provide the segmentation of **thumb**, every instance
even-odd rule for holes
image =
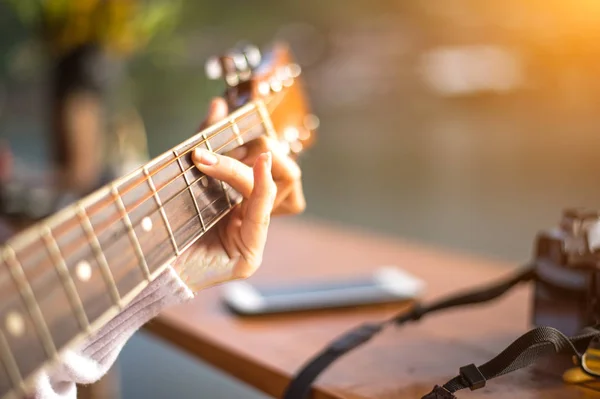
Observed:
[[[212,99],[210,103],[209,108],[208,114],[205,119],[200,126],[201,130],[206,128],[211,125],[227,117],[228,113],[228,106],[225,100],[221,97],[217,97]]]

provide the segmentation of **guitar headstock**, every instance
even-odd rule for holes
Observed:
[[[291,155],[297,154],[313,144],[319,121],[317,117],[311,113],[301,80],[301,67],[295,62],[291,51],[285,43],[276,43],[268,50],[263,55],[257,47],[250,45],[244,45],[230,51],[225,55],[211,58],[206,65],[206,71],[209,79],[224,79],[226,86],[225,96],[231,111],[253,100],[262,99],[268,109],[274,129],[280,141],[288,147]]]

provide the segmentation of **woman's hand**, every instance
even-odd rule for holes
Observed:
[[[298,165],[282,151],[275,141],[258,139],[225,155],[216,154],[198,147],[192,155],[192,159],[198,169],[209,176],[225,182],[242,195],[244,199],[241,204],[233,208],[230,213],[176,260],[173,265],[189,288],[195,292],[213,285],[233,280],[246,278],[252,275],[262,263],[262,258],[272,214],[294,214],[304,211],[305,204]],[[227,116],[227,107],[224,100],[216,99],[211,104],[209,114],[202,126],[210,125]]]
[[[285,153],[280,143],[269,137],[264,136],[225,154],[228,156],[238,160],[247,165],[253,165],[260,154],[266,152],[271,152],[273,156],[272,169],[272,175],[277,187],[277,196],[274,204],[273,215],[289,215],[298,214],[304,211],[306,203],[303,191],[301,176],[301,171],[296,162]],[[208,116],[201,126],[201,129],[211,125],[228,116],[228,107],[226,101],[221,98],[216,98],[210,104]]]

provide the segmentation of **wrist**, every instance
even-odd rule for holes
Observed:
[[[240,259],[230,257],[222,247],[218,246],[202,246],[198,248],[191,249],[186,253],[182,254],[173,267],[179,275],[181,279],[188,287],[192,292],[196,293],[206,288],[232,280],[234,277],[234,268]]]

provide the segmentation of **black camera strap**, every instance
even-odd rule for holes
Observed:
[[[320,374],[335,361],[345,354],[368,341],[388,325],[402,325],[408,322],[417,321],[426,315],[445,309],[487,302],[499,297],[518,284],[535,280],[537,277],[533,267],[529,266],[500,282],[453,295],[434,302],[430,305],[416,304],[411,310],[379,323],[366,323],[350,331],[337,339],[304,366],[288,386],[282,397],[284,399],[304,399],[308,397],[313,383]],[[554,328],[542,327],[528,332],[519,338],[498,356],[481,366],[470,365],[460,368],[460,375],[441,386],[436,386],[432,392],[421,399],[456,399],[453,393],[463,388],[478,389],[485,385],[486,381],[531,364],[539,358],[553,352],[561,352],[568,349],[579,359],[583,359],[581,354],[594,337],[600,336],[600,331],[590,328],[577,337],[568,338]]]
[[[566,352],[572,354],[577,361],[577,365],[587,372],[584,359],[584,353],[593,339],[600,337],[600,330],[594,327],[585,328],[581,334],[570,338],[566,336],[559,331],[551,327],[540,327],[527,332],[516,340],[503,351],[491,360],[479,366],[472,364],[460,368],[459,375],[455,377],[442,386],[437,386],[428,394],[421,399],[456,399],[454,392],[467,388],[474,390],[482,388],[486,385],[486,381],[525,367],[529,366],[542,357]]]

